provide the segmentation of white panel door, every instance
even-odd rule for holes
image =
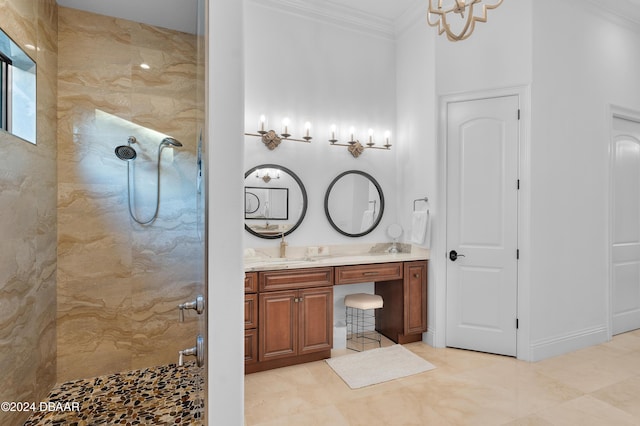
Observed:
[[[613,316],[612,333],[617,334],[640,328],[640,123],[620,118],[614,118],[613,126],[612,173],[612,245],[611,249],[612,261],[612,312]]]
[[[447,346],[512,356],[516,355],[517,275],[517,238],[519,142],[518,95],[451,103],[447,107],[447,312],[446,342]]]

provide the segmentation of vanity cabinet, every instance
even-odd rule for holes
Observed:
[[[258,362],[258,332],[257,328],[258,320],[258,306],[257,283],[257,273],[253,272],[251,273],[245,273],[245,292],[244,313],[245,333],[244,337],[245,349],[245,365]]]
[[[420,334],[427,331],[427,266],[426,262],[414,262],[404,264],[403,296],[404,300],[404,313],[403,317],[404,321],[404,334],[407,335],[418,333]]]
[[[330,350],[332,345],[333,317],[333,289],[328,287],[270,292],[260,294],[259,358],[260,362]]]
[[[252,372],[323,359],[330,357],[333,338],[333,267],[289,270],[279,270],[257,272],[257,310],[258,314],[257,329],[258,354],[256,363],[245,363],[245,372]]]
[[[269,270],[245,274],[245,372],[249,373],[329,358],[333,342],[333,286],[369,282],[375,282],[375,292],[383,297],[384,307],[376,311],[376,330],[399,344],[422,340],[422,333],[427,330],[427,260],[414,260],[369,264],[313,267],[307,268]]]
[[[376,329],[384,335],[397,343],[403,344],[422,340],[422,333],[427,331],[427,261],[416,261],[412,262],[404,262],[402,279],[381,282],[375,281],[375,293],[383,297],[384,306],[376,312]]]

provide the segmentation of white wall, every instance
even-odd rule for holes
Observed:
[[[208,242],[207,259],[208,263],[207,282],[208,357],[207,362],[208,390],[207,401],[207,425],[242,425],[244,404],[244,330],[243,309],[244,301],[242,249],[243,218],[243,146],[241,137],[243,125],[243,62],[242,3],[236,0],[209,0],[208,98],[207,115],[209,133],[206,138],[207,178],[207,230]]]
[[[399,190],[394,200],[397,205],[399,222],[402,226],[404,231],[402,238],[405,242],[411,242],[411,217],[414,199],[428,197],[429,201],[428,205],[421,202],[416,203],[416,210],[429,208],[433,227],[437,227],[440,219],[435,215],[438,204],[436,136],[437,132],[436,108],[437,104],[435,78],[435,50],[436,32],[425,24],[423,19],[414,20],[413,24],[398,34],[396,59],[398,112],[397,116],[398,136],[404,143],[398,147],[398,159],[397,178]],[[436,322],[436,285],[428,285],[428,340],[432,345]],[[428,267],[428,283],[435,283],[433,261]]]
[[[639,57],[629,53],[638,51],[640,42],[638,32],[620,24],[620,20],[602,18],[583,3],[574,0],[505,2],[489,14],[489,23],[477,25],[474,35],[464,42],[451,43],[441,36],[436,42],[436,90],[439,96],[512,87],[531,87],[531,102],[523,105],[525,114],[522,132],[521,191],[521,244],[519,311],[521,326],[519,333],[519,355],[526,359],[537,360],[606,341],[609,319],[607,247],[608,241],[608,174],[609,104],[640,110]],[[438,338],[443,335],[444,318],[445,260],[435,256],[429,264],[435,276],[436,310],[435,326]],[[444,228],[437,227],[435,252],[446,252]]]
[[[609,322],[608,279],[608,150],[610,118],[607,107],[612,104],[640,111],[640,57],[636,54],[640,49],[639,33],[599,16],[603,10],[590,11],[592,7],[578,1],[536,0],[534,5],[532,114],[534,118],[532,130],[531,159],[532,250],[531,255],[531,334],[532,358],[539,359],[605,341]]]
[[[448,41],[445,36],[438,36],[435,42],[435,53],[431,60],[435,63],[434,92],[424,92],[433,96],[433,107],[438,109],[438,117],[442,115],[440,110],[443,100],[463,94],[471,97],[493,90],[512,93],[527,93],[532,81],[532,0],[523,0],[516,2],[504,2],[498,9],[488,11],[488,23],[477,23],[474,33],[469,39],[455,43]],[[429,304],[429,333],[426,340],[437,346],[445,346],[446,258],[438,253],[446,253],[445,192],[445,147],[440,133],[436,142],[429,149],[427,157],[435,159],[435,196],[429,195],[433,201],[431,210],[440,213],[433,220],[434,233],[432,244],[432,255],[429,264],[430,273]],[[524,273],[519,284],[519,314],[521,321],[518,345],[519,356],[528,359],[528,302],[528,279]],[[522,156],[526,159],[528,132],[526,125],[530,117],[524,116],[521,139],[523,151]],[[522,188],[520,209],[528,209],[528,189]],[[520,266],[523,272],[527,266],[527,259],[522,259]],[[443,123],[438,120],[433,123],[434,128],[441,128]],[[528,169],[524,166],[521,171],[521,179]],[[436,28],[428,28],[433,35],[437,33]],[[527,238],[521,237],[522,249]],[[522,110],[527,112],[530,108],[525,104]],[[529,99],[520,99],[524,103]]]
[[[444,35],[437,38],[436,46],[436,81],[437,93],[440,95],[508,87],[530,83],[532,78],[531,36],[532,28],[532,0],[505,1],[498,9],[488,11],[488,21],[484,23],[477,23],[473,34],[469,39],[455,43],[448,41]],[[435,28],[430,29],[435,32]]]
[[[388,225],[396,221],[394,194],[396,190],[396,148],[407,141],[395,137],[396,100],[395,49],[393,40],[361,31],[355,31],[327,18],[314,18],[271,8],[271,2],[245,0],[245,80],[246,86],[245,132],[256,132],[260,115],[267,115],[269,128],[280,132],[282,118],[291,118],[290,132],[294,138],[301,138],[305,121],[312,122],[312,144],[285,141],[273,151],[269,151],[257,137],[245,137],[245,171],[259,164],[271,163],[285,166],[298,175],[305,185],[308,197],[308,210],[302,225],[287,237],[290,246],[322,245],[388,241],[385,232]],[[355,239],[341,235],[331,227],[324,214],[324,195],[331,181],[340,173],[352,169],[362,170],[372,175],[381,185],[386,201],[384,216],[378,228],[369,235]],[[329,146],[329,128],[334,122],[341,130],[338,139],[345,143],[350,125],[356,127],[361,142],[365,142],[367,128],[373,128],[380,144],[385,130],[393,131],[391,151],[367,150],[357,159],[348,154],[346,147]],[[261,239],[244,232],[245,247],[277,247],[277,241]]]

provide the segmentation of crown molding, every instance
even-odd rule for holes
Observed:
[[[424,0],[414,0],[410,7],[399,17],[395,20],[395,32],[396,38],[400,37],[408,30],[416,24],[423,23],[426,25],[426,17],[427,11]]]
[[[567,0],[576,3],[576,6],[584,5],[586,10],[619,26],[629,30],[637,34],[640,34],[640,17],[636,18],[631,15],[626,15],[621,11],[608,8],[603,8],[601,3],[596,0],[588,0],[577,2],[574,0]]]
[[[389,40],[395,40],[395,36],[396,32],[394,23],[391,19],[386,19],[361,11],[326,1],[308,0],[245,0],[253,4],[320,22],[327,23],[346,29]]]

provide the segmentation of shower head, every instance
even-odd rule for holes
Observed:
[[[134,160],[137,156],[135,149],[130,144],[138,142],[134,136],[130,136],[127,141],[128,145],[122,145],[115,148],[115,155],[120,159],[124,161],[129,161]]]
[[[175,147],[182,147],[183,145],[179,141],[172,137],[167,137],[162,140],[161,145],[169,145]]]
[[[115,155],[120,159],[124,161],[129,161],[134,160],[137,156],[137,154],[134,148],[129,145],[122,145],[115,148]]]

